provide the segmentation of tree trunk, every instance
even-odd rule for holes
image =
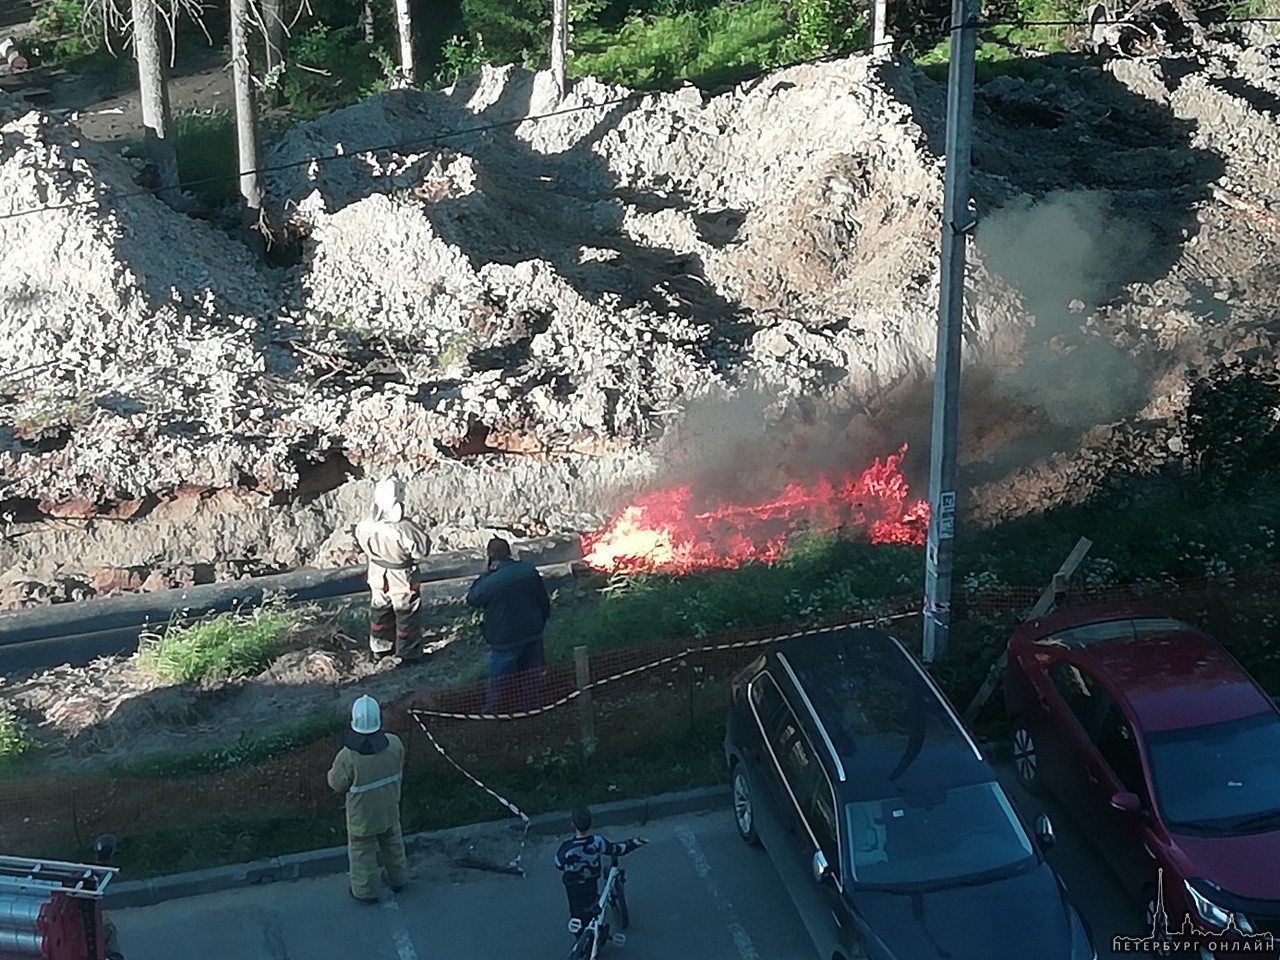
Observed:
[[[872,55],[885,57],[890,53],[888,39],[887,16],[887,0],[873,0],[872,29]]]
[[[375,42],[375,24],[373,3],[372,0],[363,0],[361,21],[364,42],[371,47]]]
[[[248,0],[231,0],[230,40],[238,154],[239,189],[244,200],[247,220],[253,226],[261,221],[263,196],[259,167],[254,94],[250,71],[248,44]]]
[[[552,21],[550,55],[551,71],[561,99],[566,94],[566,73],[568,49],[568,0],[552,0]]]
[[[285,27],[282,17],[282,0],[261,0],[261,11],[265,29],[264,41],[265,39],[266,68],[269,75],[282,64],[283,56]],[[267,93],[271,106],[278,106],[280,102],[280,93],[279,78]]]
[[[411,86],[416,83],[412,42],[412,27],[410,5],[410,0],[395,0],[395,4],[400,51],[400,68],[403,81]]]
[[[146,156],[155,172],[160,195],[169,205],[178,206],[182,204],[175,148],[172,136],[165,64],[160,45],[157,12],[154,0],[131,0],[135,56],[139,78],[141,109],[143,118]]]

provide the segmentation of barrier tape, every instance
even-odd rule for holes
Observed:
[[[521,877],[526,876],[521,863],[531,824],[529,817],[512,802],[493,790],[456,762],[436,739],[421,718],[415,717],[420,727],[438,753],[451,765],[469,780],[496,800],[502,806],[521,820],[523,825],[519,848],[516,857],[508,864],[509,868],[517,871]]]
[[[571,702],[590,690],[646,672],[698,653],[715,652],[758,646],[854,627],[882,625],[918,616],[920,611],[913,611],[835,624],[760,638],[713,645],[689,647],[681,651],[601,679],[593,680],[550,703],[530,710],[505,713],[468,713],[443,711],[424,708],[411,708],[407,710],[425,730],[422,718],[461,720],[508,720],[530,718],[552,711]]]
[[[492,789],[454,760],[434,736],[425,721],[424,717],[476,720],[507,720],[536,716],[567,704],[588,690],[654,669],[696,653],[729,650],[763,645],[852,627],[887,624],[919,615],[914,611],[830,625],[766,637],[715,645],[687,648],[680,652],[663,657],[651,662],[587,684],[552,703],[533,710],[506,714],[464,714],[413,708],[408,711],[414,718],[434,748],[446,762],[524,823],[517,856],[507,865],[522,877],[527,876],[521,865],[531,825],[530,818],[514,803]]]

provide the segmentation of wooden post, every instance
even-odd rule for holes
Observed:
[[[1019,618],[1023,622],[1036,619],[1047,614],[1068,589],[1070,579],[1091,548],[1093,542],[1082,536],[1034,605]],[[963,715],[963,722],[969,725],[999,684],[1007,662],[1007,644],[991,667],[984,681]]]
[[[578,704],[581,739],[585,755],[589,757],[595,753],[596,741],[594,730],[594,716],[591,692],[589,688],[590,680],[590,666],[587,646],[582,645],[574,647],[574,657],[577,688],[579,692]]]
[[[568,0],[552,0],[552,14],[550,52],[550,67],[560,100],[564,98],[566,91],[566,78],[568,47]]]

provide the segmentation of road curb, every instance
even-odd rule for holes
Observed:
[[[347,870],[347,851],[343,846],[144,880],[111,884],[105,896],[105,908],[113,910],[151,906],[170,901],[272,883],[298,880],[342,873]],[[656,795],[652,797],[601,804],[592,806],[594,826],[603,827],[639,824],[674,816],[706,812],[729,807],[731,797],[726,785]],[[518,822],[510,818],[414,834],[405,838],[411,852],[434,845],[465,841],[481,835],[511,830]],[[539,836],[567,834],[569,811],[559,811],[530,817],[530,834]]]
[[[366,566],[315,570],[299,570],[286,573],[149,593],[135,593],[0,612],[0,674],[39,669],[64,663],[83,664],[103,656],[132,653],[137,647],[140,632],[176,621],[189,622],[208,615],[258,607],[268,595],[282,595],[291,603],[331,604],[367,598]],[[431,556],[419,566],[424,601],[438,602],[456,594],[459,600],[481,567],[484,559],[473,551],[452,551]],[[516,544],[518,553],[533,562],[546,577],[571,577],[573,565],[581,559],[581,547],[574,541],[548,537]]]

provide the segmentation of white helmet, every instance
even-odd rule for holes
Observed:
[[[375,510],[381,518],[396,523],[404,517],[404,496],[403,485],[395,477],[387,477],[377,482],[374,489],[374,502]]]
[[[355,733],[365,735],[377,733],[381,728],[380,706],[376,700],[370,696],[363,695],[353,703],[351,714],[351,727]]]

